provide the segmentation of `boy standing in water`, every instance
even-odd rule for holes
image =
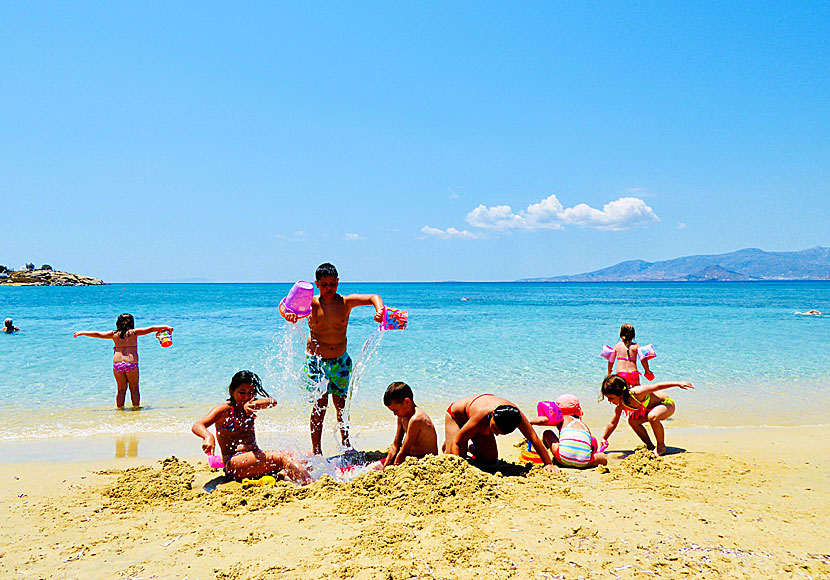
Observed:
[[[343,420],[343,412],[347,399],[353,362],[347,352],[347,329],[351,310],[358,306],[373,305],[376,311],[374,318],[378,323],[382,322],[383,301],[377,294],[354,294],[343,296],[336,292],[339,280],[336,268],[331,263],[323,263],[316,269],[316,284],[321,294],[313,297],[311,314],[308,320],[310,332],[307,343],[304,371],[315,401],[310,418],[310,430],[313,454],[322,455],[321,441],[324,420],[330,393],[335,409],[343,447],[350,449],[348,426]],[[285,315],[286,320],[293,323],[297,322],[297,316],[290,312]]]
[[[394,441],[383,463],[384,467],[392,465],[399,465],[409,456],[420,458],[430,454],[437,455],[437,434],[434,426],[429,416],[414,403],[412,389],[404,382],[393,382],[387,389],[383,398],[384,405],[397,417],[397,427]]]

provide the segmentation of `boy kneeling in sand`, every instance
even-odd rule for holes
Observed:
[[[393,382],[387,389],[383,398],[384,405],[397,417],[397,427],[394,440],[389,449],[387,457],[382,461],[382,466],[399,465],[409,456],[420,458],[430,454],[437,455],[437,434],[434,426],[429,416],[414,403],[412,389],[404,382]]]
[[[445,415],[445,434],[444,453],[466,458],[469,446],[474,453],[477,461],[483,464],[495,465],[498,459],[498,449],[494,435],[506,435],[518,428],[532,445],[545,464],[543,469],[553,472],[558,471],[547,450],[539,439],[529,421],[514,404],[507,400],[491,394],[481,394],[460,399],[449,406]]]

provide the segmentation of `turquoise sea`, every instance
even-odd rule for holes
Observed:
[[[621,323],[634,323],[639,344],[653,344],[659,356],[651,362],[657,380],[690,380],[696,390],[671,392],[679,407],[667,428],[804,425],[830,423],[830,377],[826,367],[830,348],[830,317],[798,316],[795,312],[816,309],[830,313],[830,282],[763,282],[759,283],[341,283],[340,293],[379,293],[387,305],[410,311],[409,328],[378,335],[371,306],[352,311],[348,352],[358,361],[365,342],[376,349],[362,365],[350,405],[353,442],[357,447],[384,445],[393,435],[393,416],[380,402],[387,384],[400,379],[412,385],[417,401],[441,427],[447,404],[467,394],[491,392],[509,398],[530,414],[537,402],[569,391],[581,397],[588,424],[597,432],[611,416],[612,406],[596,399],[607,363],[598,356],[603,343],[615,344]],[[177,450],[199,454],[199,440],[188,433],[192,422],[227,397],[227,384],[235,371],[248,368],[258,373],[281,406],[258,415],[259,444],[308,451],[308,405],[299,378],[308,326],[302,321],[293,327],[279,316],[276,306],[291,284],[113,284],[99,287],[0,287],[0,318],[12,317],[22,332],[0,336],[0,453],[5,461],[83,457],[99,454],[165,454],[165,440],[180,439]],[[121,312],[133,313],[137,326],[169,324],[175,327],[172,348],[162,349],[152,334],[139,339],[143,409],[134,412],[114,409],[115,384],[111,371],[112,341],[71,336],[75,330],[110,330]],[[333,408],[326,419],[324,449],[337,452]]]

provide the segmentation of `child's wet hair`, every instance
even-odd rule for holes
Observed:
[[[625,344],[629,344],[634,341],[635,337],[635,330],[632,324],[626,323],[621,326],[620,331],[620,338]]]
[[[495,424],[501,434],[508,434],[512,432],[521,424],[522,420],[521,413],[517,407],[510,405],[500,405],[493,410],[492,417]]]
[[[410,386],[403,382],[397,381],[390,384],[384,393],[383,400],[384,405],[387,406],[392,403],[402,403],[407,398],[413,401],[414,397]]]
[[[261,381],[258,375],[248,370],[241,370],[234,374],[228,387],[229,393],[229,402],[234,403],[233,394],[242,384],[251,384],[255,389],[255,394],[261,397],[270,398],[270,395],[266,392],[262,386]]]
[[[600,400],[604,400],[606,396],[611,395],[626,398],[629,394],[629,389],[627,381],[624,378],[617,374],[609,374],[603,381],[601,387],[601,393]]]
[[[131,314],[127,313],[122,313],[118,318],[116,322],[116,331],[120,336],[123,340],[125,338],[128,331],[134,329],[135,325],[134,318]]]
[[[325,277],[338,277],[338,273],[334,265],[330,263],[323,263],[316,269],[315,278],[316,280],[320,280]]]

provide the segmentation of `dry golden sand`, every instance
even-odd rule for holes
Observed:
[[[19,464],[6,466],[0,478],[3,508],[0,521],[0,578],[273,579],[351,578],[358,579],[464,578],[830,578],[828,428],[710,431],[674,436],[669,442],[686,450],[658,460],[643,449],[622,460],[623,453],[613,453],[609,469],[551,473],[505,464],[503,474],[488,475],[451,456],[434,457],[367,474],[345,485],[326,477],[305,489],[282,482],[273,487],[243,489],[237,482],[221,485],[211,494],[202,489],[218,477],[200,461],[134,461],[134,467],[113,469],[114,462],[91,464]],[[630,451],[636,441],[617,434],[611,450]],[[517,457],[516,450],[504,445],[503,454]]]

